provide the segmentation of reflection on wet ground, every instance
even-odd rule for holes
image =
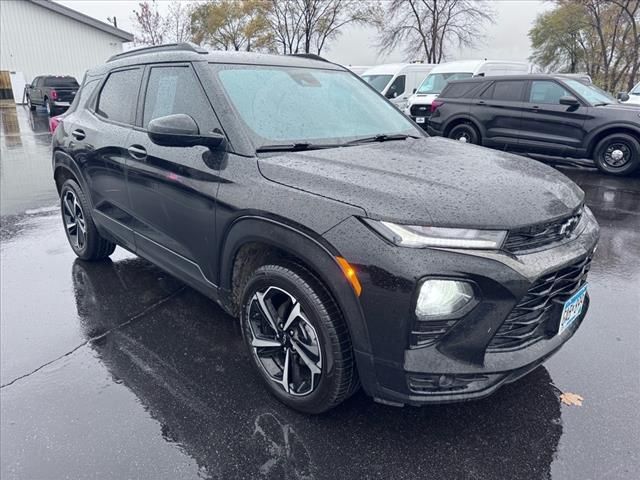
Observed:
[[[617,179],[586,170],[565,170],[586,192],[588,201],[602,225],[602,239],[590,274],[591,312],[574,338],[544,366],[485,400],[463,404],[401,409],[379,405],[360,393],[326,415],[310,417],[286,409],[267,393],[250,367],[236,322],[210,301],[152,265],[120,249],[107,262],[87,263],[75,259],[68,246],[56,211],[17,213],[51,204],[32,197],[39,190],[14,190],[13,216],[2,216],[0,331],[0,475],[3,479],[116,478],[217,478],[348,479],[352,478],[603,479],[634,478],[639,468],[640,339],[638,335],[640,276],[640,178]],[[581,394],[585,399],[583,407],[561,406],[557,389]],[[21,162],[31,153],[27,137],[12,161]],[[48,167],[48,152],[37,150],[40,162]],[[2,143],[3,183],[6,152],[11,148]]]

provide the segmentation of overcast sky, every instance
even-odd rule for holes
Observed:
[[[538,14],[550,8],[550,4],[541,0],[492,0],[491,3],[497,14],[495,24],[487,26],[483,41],[478,44],[476,48],[452,51],[449,60],[484,58],[506,60],[526,60],[530,54],[530,46],[527,34]],[[356,26],[345,27],[342,35],[329,45],[329,49],[323,50],[323,55],[333,61],[350,65],[367,65],[408,60],[400,49],[385,57],[378,56],[376,45],[376,32],[372,28]],[[98,0],[56,0],[66,6],[106,22],[107,17],[116,16],[120,28],[133,33],[135,29],[131,18],[133,10],[139,5],[137,1],[118,0],[114,1]],[[169,1],[160,1],[160,8],[165,12]]]

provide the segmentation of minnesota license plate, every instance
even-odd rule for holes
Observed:
[[[564,330],[571,326],[574,321],[579,317],[583,310],[587,289],[586,283],[581,289],[565,302],[560,321],[558,334],[562,334]]]
[[[422,124],[420,123],[425,123],[425,117],[416,117],[416,123]]]

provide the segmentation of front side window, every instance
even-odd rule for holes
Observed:
[[[530,103],[543,104],[559,104],[562,97],[572,95],[558,83],[551,81],[532,81],[531,85],[530,100],[529,98]]]
[[[401,75],[396,78],[390,86],[386,93],[386,97],[391,99],[399,96],[403,94],[405,90],[406,79],[406,75]]]
[[[631,90],[630,94],[635,95],[640,95],[640,83],[639,83]]]
[[[615,99],[611,96],[599,88],[592,84],[588,84],[572,79],[568,79],[563,81],[586,100],[593,105],[601,105],[618,103]]]
[[[458,80],[462,80],[473,76],[472,72],[451,72],[449,73],[432,73],[427,76],[416,92],[420,94],[440,94],[449,81]]]
[[[386,87],[391,79],[392,79],[392,75],[363,75],[362,78],[373,87],[373,88],[379,92],[383,92]]]
[[[110,74],[100,93],[96,110],[97,114],[109,120],[121,123],[131,124],[134,122],[140,82],[142,74],[142,70],[138,68],[128,70],[116,71]]]
[[[251,137],[256,145],[305,142],[329,144],[337,144],[363,137],[381,134],[401,134],[420,135],[410,120],[348,72],[341,71],[277,66],[218,65],[211,64],[210,68],[214,71],[232,106],[246,126]]]
[[[189,66],[172,66],[170,67],[153,67],[150,71],[147,87],[144,107],[143,124],[145,128],[151,120],[160,117],[175,114],[188,114],[198,122],[205,115],[211,115],[209,105],[198,80]]]

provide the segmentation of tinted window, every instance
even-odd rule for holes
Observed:
[[[155,67],[150,70],[145,100],[143,124],[145,128],[152,119],[168,115],[181,113],[191,115],[196,121],[204,115],[212,115],[207,100],[195,75],[188,66],[182,67]]]
[[[406,77],[405,75],[399,75],[392,83],[387,91],[386,96],[388,98],[394,98],[404,93],[405,89]]]
[[[49,77],[45,78],[44,85],[50,87],[61,87],[59,88],[67,87],[72,88],[80,86],[77,81],[74,77],[66,76],[60,76],[58,77]]]
[[[545,104],[559,104],[560,97],[571,95],[570,93],[557,83],[552,81],[532,81],[530,96],[530,103]]]
[[[493,85],[492,99],[504,101],[522,101],[525,81],[498,81]]]
[[[453,98],[459,98],[463,97],[469,93],[477,84],[471,83],[452,83],[447,85],[443,91],[440,97]]]
[[[131,69],[129,70],[117,71],[110,74],[100,93],[96,112],[103,117],[113,121],[130,124],[134,122],[140,81],[142,72],[141,69]]]

